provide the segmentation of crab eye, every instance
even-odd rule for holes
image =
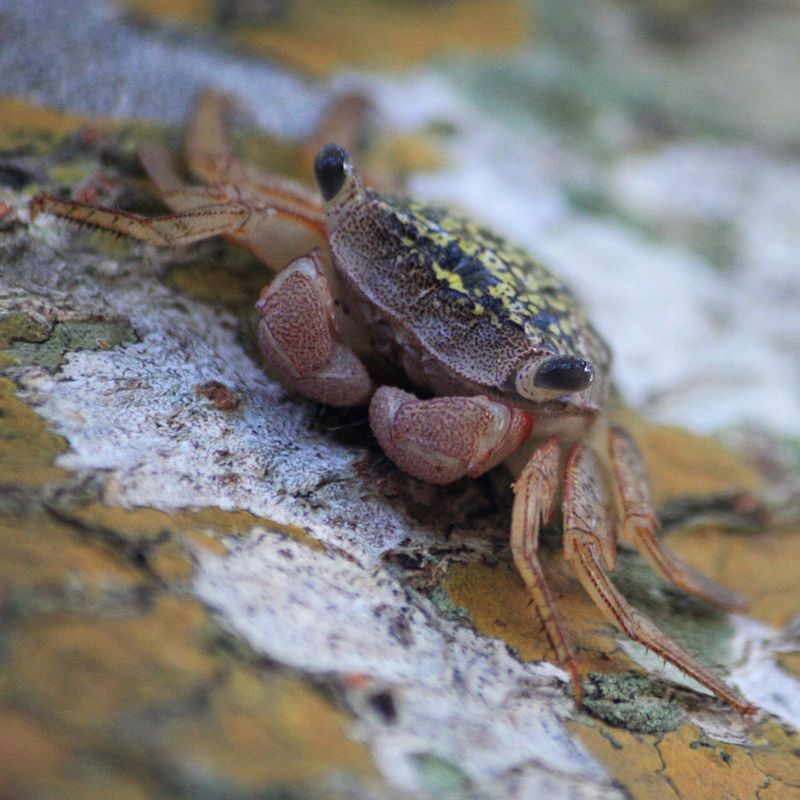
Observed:
[[[329,201],[341,190],[347,175],[347,165],[349,161],[349,156],[346,150],[338,144],[327,144],[320,150],[315,159],[314,168],[316,179],[324,200]]]
[[[581,358],[574,356],[555,356],[546,360],[537,368],[534,379],[534,384],[537,388],[569,392],[573,392],[582,390],[589,386],[593,378],[593,368],[591,363]]]

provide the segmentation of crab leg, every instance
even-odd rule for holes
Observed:
[[[164,172],[159,172],[157,182],[164,181],[172,188],[164,195],[165,203],[176,209],[175,213],[152,217],[46,196],[39,196],[31,202],[31,215],[46,212],[81,223],[106,229],[158,246],[182,245],[219,235],[248,250],[275,272],[288,263],[326,241],[326,228],[321,215],[302,212],[268,198],[256,204],[232,200],[233,190],[225,187],[175,187],[175,183]]]
[[[745,610],[748,602],[739,594],[723,587],[683,562],[663,547],[656,537],[658,522],[652,506],[646,472],[641,454],[629,434],[621,428],[615,427],[609,431],[609,451],[612,469],[615,475],[621,521],[621,536],[623,540],[635,546],[647,560],[653,569],[681,589],[725,610]]]
[[[474,477],[487,471],[519,447],[530,435],[531,419],[525,412],[485,397],[440,397],[421,401],[408,392],[385,386],[377,390],[370,405],[371,427],[383,450],[402,470],[422,480],[442,484],[467,476]],[[551,518],[557,504],[560,449],[556,437],[550,437],[530,458],[514,484],[515,497],[512,515],[511,548],[515,564],[526,586],[559,662],[569,672],[578,704],[582,698],[582,688],[573,650],[560,615],[554,603],[536,553],[540,526]]]
[[[98,227],[129,236],[148,243],[161,246],[171,246],[193,242],[217,235],[241,233],[253,214],[253,210],[242,204],[230,203],[204,206],[188,211],[154,217],[150,217],[74,201],[68,201],[49,196],[40,196],[31,201],[31,211],[33,215],[46,212],[84,224]]]
[[[513,486],[515,495],[512,516],[510,545],[515,565],[529,592],[535,608],[558,661],[569,673],[577,705],[582,704],[583,690],[575,659],[575,652],[566,632],[561,616],[553,600],[540,563],[536,555],[540,526],[550,520],[556,507],[560,450],[556,437],[551,437],[538,448],[525,466]]]
[[[196,106],[188,127],[185,145],[186,160],[191,171],[196,177],[208,184],[223,183],[233,185],[250,194],[279,200],[298,211],[322,214],[316,194],[295,183],[242,163],[234,155],[230,146],[228,128],[224,119],[232,101],[225,95],[209,91],[202,94]]]
[[[735,690],[727,685],[702,664],[686,652],[637,609],[633,608],[611,582],[606,571],[612,569],[615,549],[613,519],[601,464],[593,450],[587,446],[578,444],[569,452],[566,465],[563,503],[565,556],[572,566],[582,584],[606,618],[630,638],[640,643],[674,665],[742,713],[754,712],[753,706]]]

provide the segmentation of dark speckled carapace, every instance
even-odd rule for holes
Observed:
[[[608,389],[609,350],[586,317],[573,293],[561,280],[519,248],[484,227],[444,209],[355,187],[330,233],[331,251],[378,350],[400,367],[417,386],[434,393],[499,393],[522,404],[553,401],[559,394],[559,386],[551,385],[543,392],[533,378],[535,368],[554,356],[574,357],[590,365],[587,374],[592,386],[576,393],[574,384],[566,383],[560,395],[571,395],[565,405],[595,411],[604,405]],[[517,378],[523,369],[531,375],[522,392]]]

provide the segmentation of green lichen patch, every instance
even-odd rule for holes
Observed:
[[[57,324],[48,339],[17,341],[8,346],[6,354],[18,364],[30,366],[39,366],[53,372],[59,369],[65,362],[67,354],[72,351],[85,350],[108,350],[123,344],[135,342],[136,336],[130,325],[110,322],[78,322],[70,321]]]
[[[46,341],[50,334],[50,329],[24,312],[14,312],[0,315],[0,348],[7,348],[14,342],[40,343]]]
[[[422,754],[416,759],[417,766],[424,788],[434,796],[446,800],[454,800],[464,797],[469,788],[469,779],[458,766],[447,760],[432,754]]]
[[[453,603],[449,594],[443,587],[438,586],[433,589],[430,595],[431,600],[439,612],[444,616],[453,619],[457,619],[466,621],[470,620],[469,612],[464,608]]]
[[[53,164],[48,172],[50,181],[60,188],[72,189],[88,179],[97,172],[98,166],[95,159],[87,157],[85,158],[76,158],[65,162]]]
[[[652,733],[675,730],[684,719],[684,710],[679,702],[665,698],[655,682],[645,676],[630,672],[607,674],[591,673],[584,683],[584,708],[591,714],[613,725],[637,732]]]

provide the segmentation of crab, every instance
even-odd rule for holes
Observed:
[[[162,145],[141,144],[140,161],[172,213],[152,218],[49,196],[34,198],[32,213],[46,212],[162,246],[180,245],[219,235],[244,248],[277,273],[258,298],[258,340],[268,366],[288,388],[316,402],[338,407],[367,407],[371,429],[384,452],[404,472],[435,485],[480,475],[504,462],[514,475],[510,540],[512,557],[559,664],[569,673],[578,706],[583,694],[575,647],[549,589],[537,552],[540,529],[561,509],[564,557],[604,616],[623,633],[671,663],[744,715],[755,707],[628,603],[612,582],[618,539],[638,549],[654,569],[675,586],[724,610],[743,610],[744,599],[689,567],[661,545],[642,455],[628,432],[609,422],[610,351],[567,286],[545,267],[492,231],[451,212],[365,188],[346,149],[336,144],[324,145],[315,158],[314,171],[321,198],[298,184],[239,162],[230,150],[225,117],[229,100],[221,94],[204,93],[187,130],[185,151],[188,167],[204,186],[185,184]]]

